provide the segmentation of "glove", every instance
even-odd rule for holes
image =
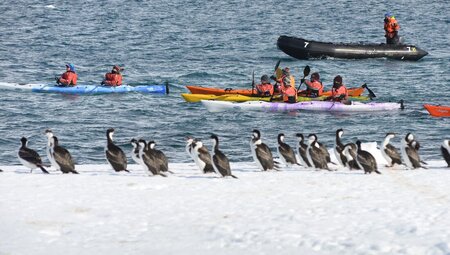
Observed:
[[[273,75],[269,77],[271,78],[270,79],[274,80],[275,82],[277,80],[275,76]]]
[[[57,84],[60,84],[60,78],[59,77],[55,77],[55,80]]]
[[[343,100],[345,97],[344,93],[343,95],[342,93],[338,98],[341,100]]]
[[[105,80],[102,80],[101,85],[105,85]]]

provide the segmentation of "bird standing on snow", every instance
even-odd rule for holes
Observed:
[[[219,148],[219,140],[217,135],[212,134],[210,138],[211,138],[213,142],[212,159],[213,166],[216,172],[224,177],[230,176],[234,178],[238,178],[232,174],[229,161],[225,154],[220,151]]]
[[[414,136],[410,133],[408,133],[402,141],[401,144],[401,153],[403,160],[408,168],[412,169],[421,168],[421,162],[420,157],[418,153],[418,148],[419,150],[420,146],[418,142],[414,140]]]
[[[287,166],[289,167],[293,165],[300,165],[297,161],[295,154],[293,150],[288,144],[284,142],[285,135],[281,132],[278,136],[277,141],[278,139],[278,144],[277,151],[281,161]]]
[[[149,172],[153,175],[160,175],[164,177],[168,177],[165,174],[160,172],[160,167],[158,163],[157,162],[155,155],[154,150],[150,149],[149,144],[151,143],[147,143],[144,139],[140,139],[138,142],[140,149],[139,156],[141,159],[143,163],[144,170],[150,171]]]
[[[196,160],[195,161],[197,165],[202,172],[206,174],[209,173],[214,173],[215,171],[212,163],[211,156],[206,146],[204,146],[202,142],[199,140],[194,140],[192,143],[192,148],[193,148],[192,152],[193,156]]]
[[[132,143],[133,148],[131,152],[131,156],[135,163],[142,165],[143,163],[140,157],[139,156],[140,147],[138,141],[134,138],[130,140],[131,145]]]
[[[261,137],[260,131],[255,129],[256,130],[253,130],[252,138],[250,141],[250,146],[254,160],[259,168],[263,171],[274,170],[279,170],[275,165],[275,161],[274,161],[272,153],[270,149],[266,144],[262,142]]]
[[[357,148],[357,152],[356,161],[361,169],[363,169],[365,174],[374,172],[378,174],[382,174],[379,172],[377,168],[377,164],[376,160],[372,154],[367,151],[361,149],[361,143],[358,139],[358,141],[356,141]]]
[[[54,135],[51,129],[46,129],[44,133],[47,137],[48,141],[47,140],[46,154],[49,161],[52,167],[53,166],[56,170],[57,166],[57,165],[53,156],[53,144],[52,146],[53,140],[52,138]]]
[[[31,171],[34,169],[39,168],[41,169],[43,173],[48,174],[50,173],[45,169],[43,164],[41,158],[37,152],[27,147],[27,142],[28,142],[27,138],[23,137],[21,139],[21,147],[19,148],[18,155],[19,161],[25,166],[31,169]]]
[[[450,141],[448,140],[444,140],[441,147],[441,151],[442,155],[444,158],[449,168],[450,166]]]
[[[307,152],[306,152],[308,145],[307,146],[304,142],[304,138],[303,134],[299,133],[297,133],[296,136],[298,139],[297,146],[297,150],[299,154],[299,158],[301,163],[304,167],[310,167],[312,166],[309,161],[307,156]]]
[[[329,158],[329,152],[325,153],[326,149],[319,144],[317,140],[318,139],[316,134],[312,134],[308,135],[308,142],[307,153],[308,161],[311,163],[313,167],[317,169],[321,169],[330,170],[327,164],[328,160],[327,159],[327,155]]]
[[[357,170],[361,169],[356,161],[357,153],[357,146],[353,143],[349,143],[344,146],[343,154],[346,158],[346,163],[345,167],[346,167],[350,170]]]
[[[124,171],[129,172],[127,169],[127,159],[125,154],[120,147],[119,147],[113,143],[113,138],[114,130],[113,128],[109,128],[106,133],[107,139],[107,144],[105,148],[105,153],[107,161],[116,172]]]
[[[168,170],[168,159],[164,153],[162,151],[155,149],[156,143],[153,141],[149,141],[148,144],[149,150],[152,150],[152,154],[154,155],[155,162],[159,172],[165,172],[174,173]]]
[[[335,156],[339,163],[340,164],[345,167],[347,162],[346,162],[347,160],[344,154],[342,153],[344,148],[344,144],[341,142],[341,138],[344,133],[343,129],[339,129],[337,130],[336,131],[336,137],[335,139],[336,143],[334,149]]]
[[[398,151],[394,146],[389,143],[391,139],[395,137],[395,133],[387,133],[383,142],[382,145],[381,153],[383,157],[384,157],[388,164],[388,167],[392,167],[395,164],[401,165],[401,157]]]
[[[78,173],[75,169],[75,165],[71,156],[68,150],[63,147],[59,145],[58,139],[56,136],[52,136],[52,143],[51,141],[52,150],[51,148],[53,158],[54,158],[56,164],[55,168],[61,171],[65,174],[67,173],[71,173],[78,174]]]

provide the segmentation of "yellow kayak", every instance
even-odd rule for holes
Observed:
[[[229,101],[235,102],[258,101],[264,101],[269,102],[271,99],[271,97],[264,97],[252,96],[254,97],[237,94],[233,94],[219,95],[221,96],[210,94],[192,94],[184,93],[180,95],[188,102],[192,103],[199,102],[202,100],[206,100]],[[305,97],[298,97],[297,102],[310,101],[322,101],[327,97],[325,96],[315,98]],[[357,97],[349,97],[350,100],[361,101],[366,101],[370,98],[366,96],[359,96]],[[272,97],[272,101],[278,101],[280,100],[278,96]]]

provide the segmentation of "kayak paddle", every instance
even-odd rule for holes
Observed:
[[[303,79],[308,76],[310,72],[310,68],[309,65],[306,65],[303,71],[304,77],[303,75]],[[300,87],[301,86],[303,82],[301,82],[298,87],[297,89],[297,93],[299,91]]]
[[[370,100],[374,100],[372,99],[376,97],[376,96],[372,90],[368,88],[367,84],[365,83],[360,87],[367,89],[367,92],[368,90]]]

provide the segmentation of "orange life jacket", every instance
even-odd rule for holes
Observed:
[[[106,73],[105,75],[105,79],[104,84],[110,86],[118,86],[122,85],[122,75],[119,73]]]
[[[71,71],[66,71],[68,72],[63,73],[59,79],[59,82],[64,85],[69,86],[75,86],[77,83],[77,74]]]
[[[273,95],[274,91],[274,87],[273,85],[269,83],[264,83],[266,84],[260,84],[256,85],[257,93],[258,95],[265,96]]]
[[[323,93],[323,85],[320,81],[316,81],[310,82],[312,81],[305,80],[305,84],[307,85],[306,95],[308,96],[317,97],[321,96]]]
[[[346,87],[343,84],[338,88],[333,87],[332,90],[332,99],[336,101],[339,101],[348,99],[348,92]],[[344,95],[344,97],[342,98],[339,97],[342,95]]]
[[[295,103],[297,100],[297,90],[291,86],[284,86],[282,90],[283,102]]]
[[[393,38],[396,34],[396,33],[400,28],[399,24],[398,24],[396,19],[392,17],[393,18],[389,18],[388,22],[385,22],[384,25],[384,29],[386,32],[386,37],[391,38]]]

